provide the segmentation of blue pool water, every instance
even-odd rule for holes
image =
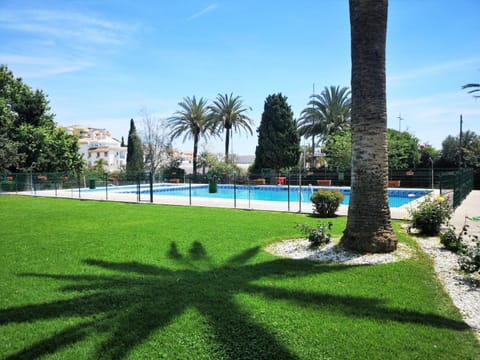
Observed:
[[[256,200],[285,202],[289,200],[293,202],[299,202],[299,191],[298,186],[290,186],[290,195],[287,186],[254,186],[236,185],[234,194],[234,185],[218,185],[218,193],[208,193],[208,185],[193,185],[191,191],[191,196],[194,198],[200,197],[204,198],[233,199],[235,195],[237,200]],[[389,203],[390,207],[400,207],[408,203],[425,195],[425,190],[417,190],[397,189],[395,190],[389,190]],[[189,197],[189,186],[178,186],[154,187],[154,195],[161,196],[174,196]],[[317,191],[319,187],[307,187],[302,187],[301,197],[303,202],[308,202],[313,192]],[[339,188],[345,196],[344,200],[341,204],[348,205],[350,196],[350,188]],[[141,193],[149,193],[149,189],[142,189]],[[136,192],[134,191],[121,191],[124,193]]]

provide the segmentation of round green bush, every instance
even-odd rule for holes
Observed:
[[[312,194],[311,199],[314,208],[314,212],[321,217],[334,217],[337,210],[340,204],[344,199],[344,194],[338,190],[322,190],[322,189]]]
[[[423,234],[429,236],[434,236],[439,234],[441,225],[447,222],[451,216],[451,208],[449,202],[444,197],[440,196],[434,199],[430,196],[426,196],[425,200],[416,208],[411,211],[412,221],[413,227],[419,230]]]

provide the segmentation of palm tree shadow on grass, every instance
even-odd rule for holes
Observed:
[[[296,277],[331,271],[341,271],[351,266],[337,265],[324,265],[286,259],[280,259],[259,263],[247,263],[260,251],[257,246],[232,257],[222,266],[211,266],[206,252],[201,243],[195,241],[188,256],[182,256],[172,244],[169,256],[176,261],[184,263],[186,270],[174,270],[137,262],[112,262],[96,259],[85,259],[86,264],[110,271],[115,274],[88,275],[20,274],[26,276],[67,282],[61,291],[79,293],[75,298],[0,310],[0,325],[73,317],[87,317],[86,321],[70,327],[7,357],[7,359],[31,358],[53,353],[98,334],[106,334],[106,338],[95,351],[98,358],[113,359],[123,358],[157,331],[169,325],[188,308],[196,308],[205,318],[211,326],[215,342],[215,353],[211,356],[235,359],[249,358],[262,359],[294,359],[298,358],[271,333],[253,320],[250,316],[233,298],[239,293],[262,296],[271,300],[286,300],[301,306],[309,306],[354,317],[424,324],[434,327],[463,330],[468,327],[462,322],[432,314],[427,314],[406,310],[402,311],[389,308],[380,300],[373,298],[333,295],[307,291],[295,291],[272,286],[256,285],[253,281],[264,278]],[[202,266],[202,270],[188,266],[196,261],[209,261],[208,266]]]

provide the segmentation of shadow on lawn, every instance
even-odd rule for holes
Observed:
[[[170,324],[188,308],[196,308],[211,326],[216,347],[211,358],[297,359],[295,355],[284,346],[271,332],[254,321],[250,316],[233,298],[239,293],[256,294],[272,300],[288,300],[298,305],[360,318],[366,317],[381,320],[423,324],[434,327],[462,330],[468,328],[464,323],[433,314],[425,314],[414,311],[389,309],[379,299],[325,294],[306,290],[300,291],[253,284],[256,279],[268,278],[296,277],[331,271],[340,271],[349,267],[342,265],[324,265],[301,261],[281,259],[261,263],[247,264],[259,251],[258,247],[252,248],[231,258],[220,268],[212,265],[202,244],[194,241],[187,257],[181,254],[173,242],[167,256],[187,266],[188,270],[174,270],[136,262],[115,263],[96,259],[85,260],[85,264],[116,272],[120,274],[83,275],[21,274],[25,276],[67,281],[62,291],[79,293],[75,298],[39,304],[8,308],[0,311],[0,325],[72,317],[86,317],[93,319],[63,330],[17,353],[11,355],[6,359],[35,358],[57,352],[90,336],[106,335],[106,339],[96,350],[97,358],[114,359],[123,358],[138,345],[146,341],[152,333]]]

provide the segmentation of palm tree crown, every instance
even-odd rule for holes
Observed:
[[[197,172],[197,163],[198,143],[201,135],[210,135],[213,129],[210,115],[207,104],[207,100],[201,97],[198,101],[194,95],[193,98],[188,97],[184,98],[182,102],[178,103],[180,110],[176,111],[168,120],[169,125],[171,129],[170,136],[172,140],[179,137],[183,136],[183,141],[189,139],[193,139],[194,143],[193,158],[193,171],[195,175]]]
[[[320,140],[324,140],[330,134],[337,130],[349,125],[351,104],[350,91],[347,87],[331,86],[325,87],[321,94],[313,94],[308,104],[309,106],[302,111],[298,123],[299,134],[307,138],[312,137],[312,151],[314,154],[315,142],[315,136],[319,136]]]
[[[230,95],[224,94],[218,94],[216,99],[213,101],[213,105],[209,107],[211,115],[216,127],[221,127],[225,129],[225,162],[229,163],[229,150],[230,138],[234,131],[239,131],[243,129],[253,135],[252,127],[253,121],[245,113],[246,111],[251,110],[251,108],[244,106],[240,96],[234,96],[232,92]]]

